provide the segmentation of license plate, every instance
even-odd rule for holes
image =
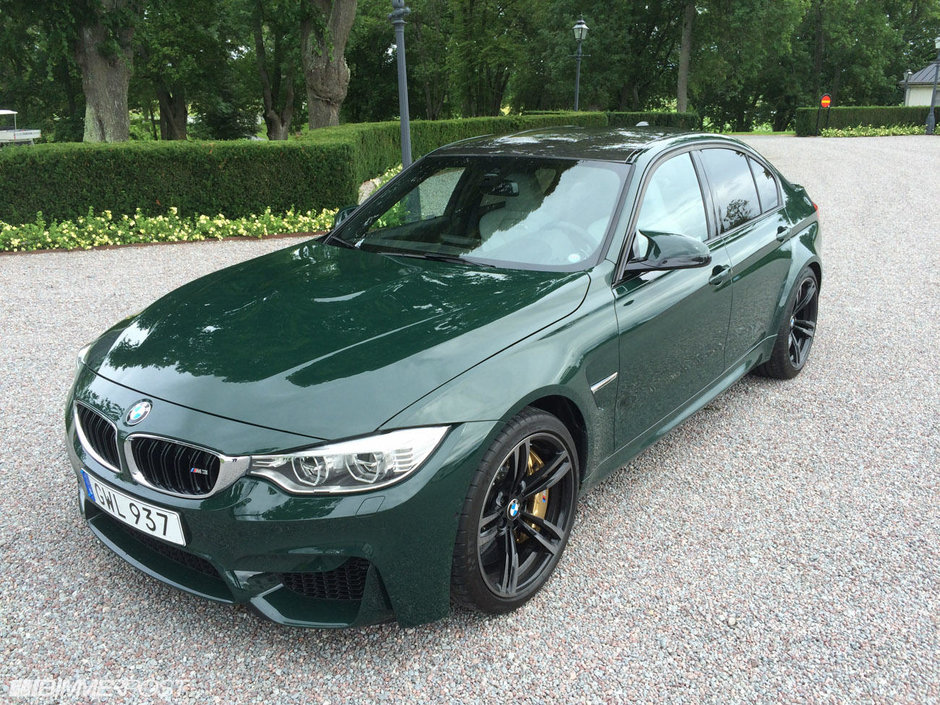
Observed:
[[[111,516],[145,533],[179,545],[186,545],[179,515],[175,512],[146,503],[120,492],[83,470],[82,475],[88,499]]]

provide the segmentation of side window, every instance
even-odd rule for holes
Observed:
[[[701,155],[716,202],[718,209],[720,232],[724,233],[735,228],[756,217],[761,213],[756,187],[748,162],[748,158],[744,154],[728,149],[715,148],[702,150]]]
[[[752,159],[748,159],[758,190],[762,212],[767,212],[776,209],[779,204],[776,178],[768,169],[758,162]]]
[[[703,241],[707,239],[708,230],[704,204],[697,176],[690,155],[686,153],[672,158],[659,166],[647,184],[639,214],[637,228],[642,231],[673,233],[689,236]]]

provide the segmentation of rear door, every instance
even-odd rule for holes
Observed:
[[[704,267],[627,275],[614,290],[619,333],[621,366],[616,417],[618,446],[624,446],[662,422],[721,375],[725,368],[725,346],[731,309],[730,263],[720,244],[710,237],[714,232],[698,170],[689,152],[683,152],[656,164],[648,171],[641,189],[640,204],[631,236],[642,240],[642,230],[688,235],[710,243],[713,262]]]
[[[726,366],[730,368],[740,365],[750,366],[759,346],[767,337],[775,334],[774,319],[790,265],[790,248],[780,248],[788,233],[787,222],[782,210],[779,184],[771,169],[752,155],[730,148],[704,148],[698,154],[711,189],[719,233],[718,241],[726,252],[732,266],[733,300],[726,350]]]

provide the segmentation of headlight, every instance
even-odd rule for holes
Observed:
[[[387,486],[400,481],[417,469],[437,447],[447,431],[447,427],[427,427],[402,430],[318,447],[294,453],[251,457],[249,474],[267,478],[289,492],[307,494],[327,494],[360,492]]]

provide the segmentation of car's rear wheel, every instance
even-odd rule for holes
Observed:
[[[452,592],[455,601],[466,607],[492,613],[506,612],[520,607],[542,587],[556,566],[570,534],[576,510],[579,481],[578,460],[573,439],[565,426],[556,417],[529,407],[512,419],[489,447],[471,484],[461,515],[453,561]]]
[[[769,360],[755,369],[758,374],[774,378],[787,379],[795,377],[806,364],[815,335],[818,312],[818,298],[819,286],[817,276],[811,268],[806,268],[801,273],[790,295],[785,315],[779,328],[776,342]]]

